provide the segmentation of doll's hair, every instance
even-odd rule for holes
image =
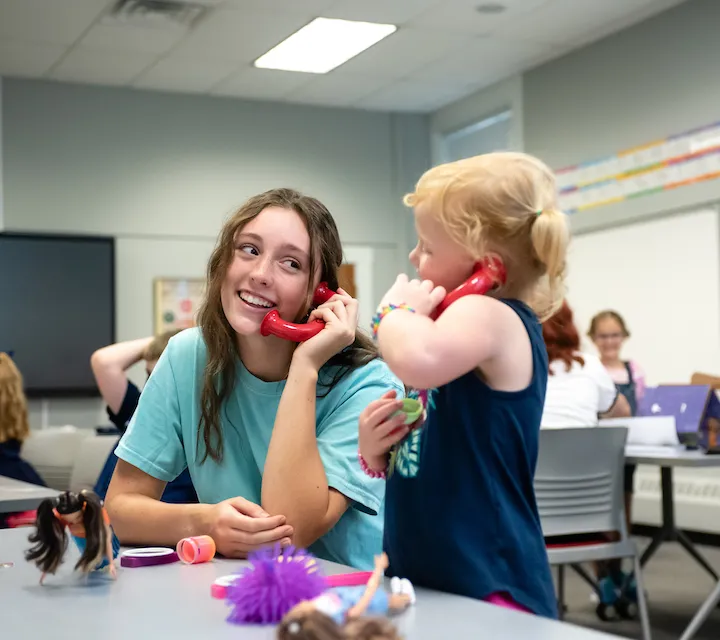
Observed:
[[[352,619],[345,624],[344,631],[346,640],[402,640],[396,628],[388,619],[380,617],[361,617]]]
[[[103,558],[107,547],[107,531],[104,519],[102,502],[96,494],[90,491],[76,493],[67,491],[57,497],[43,500],[37,508],[36,529],[28,538],[33,545],[25,554],[26,561],[34,561],[38,569],[46,573],[54,574],[62,562],[68,544],[66,524],[55,516],[54,509],[61,516],[82,512],[82,525],[85,531],[86,546],[74,569],[86,572],[93,570]]]
[[[29,427],[27,401],[23,389],[23,378],[10,356],[6,353],[0,351],[0,444],[14,439],[22,443],[30,434]]]
[[[541,161],[531,155],[515,152],[495,152],[437,166],[429,170],[419,179],[414,192],[405,196],[404,201],[407,206],[417,207],[426,203],[430,210],[442,223],[450,237],[477,261],[490,254],[497,254],[503,261],[507,274],[506,284],[493,295],[512,298],[520,293],[530,294],[529,304],[543,321],[559,308],[564,296],[564,284],[569,233],[567,218],[559,209],[554,173]]]
[[[344,640],[345,636],[342,628],[333,619],[317,610],[313,610],[306,613],[287,615],[281,622],[277,630],[277,640]]]
[[[302,613],[287,615],[278,627],[277,640],[402,640],[392,622],[381,617],[362,617],[350,619],[342,627],[327,615],[316,610]]]

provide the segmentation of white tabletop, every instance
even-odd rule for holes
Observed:
[[[6,513],[19,512],[36,509],[43,499],[56,497],[59,493],[58,491],[44,487],[15,480],[4,476],[0,476],[0,513]]]
[[[683,446],[661,446],[627,445],[625,451],[625,458],[628,463],[655,465],[670,467],[682,466],[687,467],[720,467],[720,454],[708,454],[702,450],[688,450]]]
[[[244,566],[244,562],[218,559],[199,565],[176,564],[132,569],[118,566],[117,583],[102,574],[92,574],[86,582],[71,571],[78,556],[76,548],[70,542],[68,555],[58,574],[47,578],[44,587],[38,584],[40,573],[22,558],[30,529],[0,530],[0,593],[3,638],[24,638],[48,629],[54,640],[81,640],[101,638],[106,640],[135,638],[189,640],[208,638],[215,640],[272,640],[275,636],[273,627],[236,626],[225,621],[230,609],[223,602],[210,597],[210,585],[218,577],[234,573]],[[417,589],[417,605],[394,620],[406,640],[436,640],[440,638],[474,638],[490,630],[493,640],[618,640],[614,636],[493,606],[479,601]],[[327,574],[347,571],[343,566],[323,562]],[[14,562],[12,567],[2,569],[2,563]]]

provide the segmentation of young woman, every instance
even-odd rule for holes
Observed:
[[[251,198],[225,224],[209,263],[206,298],[198,316],[198,328],[186,330],[171,340],[142,393],[137,411],[116,451],[119,461],[108,491],[107,505],[116,534],[125,543],[173,545],[184,536],[206,534],[212,536],[221,554],[240,558],[256,548],[278,541],[308,548],[318,556],[360,568],[372,568],[374,555],[381,552],[383,483],[362,473],[357,455],[359,414],[372,399],[391,389],[401,395],[403,387],[379,358],[370,340],[356,333],[358,302],[337,288],[342,249],[334,219],[321,202],[288,189],[277,189]],[[287,320],[322,319],[326,326],[314,337],[298,345],[260,332],[261,321],[271,309]],[[201,505],[166,504],[158,501],[166,484],[188,467]],[[311,310],[312,292],[322,280],[339,293],[317,309]]]

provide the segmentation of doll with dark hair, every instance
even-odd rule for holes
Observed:
[[[40,583],[42,585],[47,573],[55,574],[62,561],[67,549],[67,529],[82,555],[74,567],[86,574],[98,570],[107,570],[114,579],[116,575],[116,568],[114,564],[120,545],[112,530],[107,512],[98,496],[90,490],[77,493],[67,491],[57,497],[43,500],[38,507],[34,533],[29,536],[29,541],[34,544],[25,554],[26,560],[33,561],[42,572]]]
[[[331,589],[310,600],[302,601],[290,610],[283,619],[278,630],[278,640],[333,640],[337,639],[372,640],[394,640],[399,638],[395,629],[390,622],[383,618],[364,617],[365,615],[380,616],[400,612],[413,604],[415,599],[414,590],[410,582],[406,580],[391,582],[392,593],[388,593],[382,586],[383,575],[388,565],[387,555],[383,553],[375,558],[375,568],[365,587],[339,587]]]
[[[355,618],[348,621],[342,626],[326,615],[317,610],[313,610],[297,616],[287,616],[278,628],[277,633],[278,640],[400,640],[400,636],[394,626],[386,618]]]

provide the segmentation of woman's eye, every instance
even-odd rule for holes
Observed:
[[[251,255],[257,255],[258,253],[257,249],[254,246],[250,245],[242,245],[237,248],[242,252],[247,253]]]
[[[297,260],[293,259],[287,259],[283,261],[283,264],[294,270],[299,270],[301,269],[301,265]]]

